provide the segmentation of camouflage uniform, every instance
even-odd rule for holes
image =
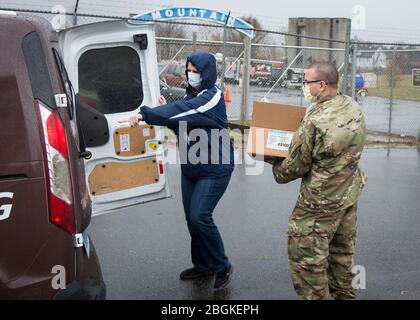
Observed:
[[[366,182],[367,176],[357,167],[365,142],[366,131],[363,113],[356,103],[348,96],[337,95],[319,102],[308,112],[294,136],[289,151],[289,156],[281,162],[276,162],[273,166],[273,174],[277,182],[282,184],[303,177],[297,202],[289,221],[288,232],[288,251],[291,275],[296,292],[304,299],[324,299],[328,297],[327,285],[332,296],[337,299],[355,298],[355,291],[352,287],[352,277],[353,257],[355,252],[357,199]]]

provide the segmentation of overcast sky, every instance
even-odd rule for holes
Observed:
[[[396,1],[384,0],[348,0],[344,1],[334,0],[292,0],[288,1],[276,0],[192,0],[188,1],[164,0],[148,0],[144,1],[132,0],[79,0],[79,12],[88,13],[120,15],[125,16],[131,13],[143,13],[147,11],[165,7],[199,7],[224,11],[231,11],[235,17],[253,15],[260,20],[265,29],[286,31],[288,18],[293,17],[341,17],[354,18],[355,14],[351,11],[360,4],[366,12],[366,30],[353,30],[353,35],[357,34],[361,39],[396,42],[401,41],[420,43],[420,2],[415,0],[400,0]],[[62,4],[68,9],[72,8],[77,0],[0,0],[0,6],[5,7],[19,7],[35,9],[50,10],[55,4]]]

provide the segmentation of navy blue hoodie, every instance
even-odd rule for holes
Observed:
[[[140,112],[145,122],[152,125],[161,125],[169,127],[176,133],[179,143],[182,173],[192,179],[214,177],[221,177],[229,174],[233,171],[234,163],[233,147],[227,129],[227,122],[226,107],[222,91],[216,85],[217,74],[215,56],[206,52],[194,52],[189,55],[186,63],[191,62],[201,75],[202,80],[200,88],[196,91],[189,85],[186,90],[186,95],[184,99],[171,103],[152,108],[142,105]],[[198,156],[202,161],[192,158],[191,154]],[[201,134],[196,131],[189,135],[195,129],[202,129]],[[186,74],[188,81],[188,70]],[[205,144],[203,139],[207,140]]]

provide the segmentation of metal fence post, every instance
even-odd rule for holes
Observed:
[[[276,86],[279,83],[280,79],[281,81],[288,71],[292,66],[302,55],[304,51],[304,49],[303,49],[299,51],[295,57],[284,69],[281,75],[280,76],[267,92],[262,99],[262,101],[266,101],[267,97],[269,96],[271,92]],[[303,82],[303,77],[302,80]],[[301,91],[302,93],[302,90]]]
[[[244,68],[242,76],[241,98],[240,117],[241,124],[244,124],[244,121],[249,119],[248,112],[248,97],[249,93],[250,71],[251,49],[251,39],[248,37],[244,37]]]
[[[396,53],[395,50],[394,49],[392,56],[391,80],[390,83],[390,94],[389,111],[389,115],[388,136],[388,147],[387,156],[391,155],[390,154],[390,143],[391,139],[392,121],[392,116],[394,99],[394,95],[395,75]]]
[[[224,91],[225,87],[225,83],[224,79],[226,64],[225,66],[226,60],[225,62],[226,55],[226,51],[227,33],[227,29],[226,27],[230,17],[230,10],[229,12],[225,22],[223,30],[223,52],[221,78],[221,90]]]
[[[351,27],[351,20],[349,20],[347,24],[346,33],[345,51],[344,56],[344,73],[342,85],[342,92],[343,94],[347,94],[347,82],[348,69],[350,53],[350,47]]]
[[[196,49],[197,45],[197,33],[195,30],[192,35],[192,51],[195,52],[196,52],[197,48]]]
[[[355,84],[356,80],[357,64],[357,46],[358,45],[354,44],[352,46],[352,75],[351,92],[351,96],[354,100],[356,96],[356,88]]]
[[[77,24],[77,12],[78,8],[79,0],[77,0],[75,6],[73,16],[73,25],[76,26]]]
[[[303,90],[299,90],[300,98],[300,106],[303,106],[304,97]],[[301,78],[301,88],[303,89],[304,84],[305,74],[303,74],[303,76]],[[306,56],[305,55],[305,51],[306,50],[302,49],[302,57]],[[302,67],[305,71],[306,66],[302,65]],[[297,60],[301,60],[299,59],[301,58],[297,59]]]

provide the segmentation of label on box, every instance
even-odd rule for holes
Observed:
[[[147,128],[143,128],[143,136],[146,137],[150,136],[150,128],[146,127]]]
[[[120,137],[120,152],[125,152],[130,151],[130,135],[128,134],[121,134]]]
[[[288,151],[293,137],[293,133],[279,130],[272,130],[272,129],[268,131],[267,146],[265,146],[269,149],[279,150],[284,151]]]

